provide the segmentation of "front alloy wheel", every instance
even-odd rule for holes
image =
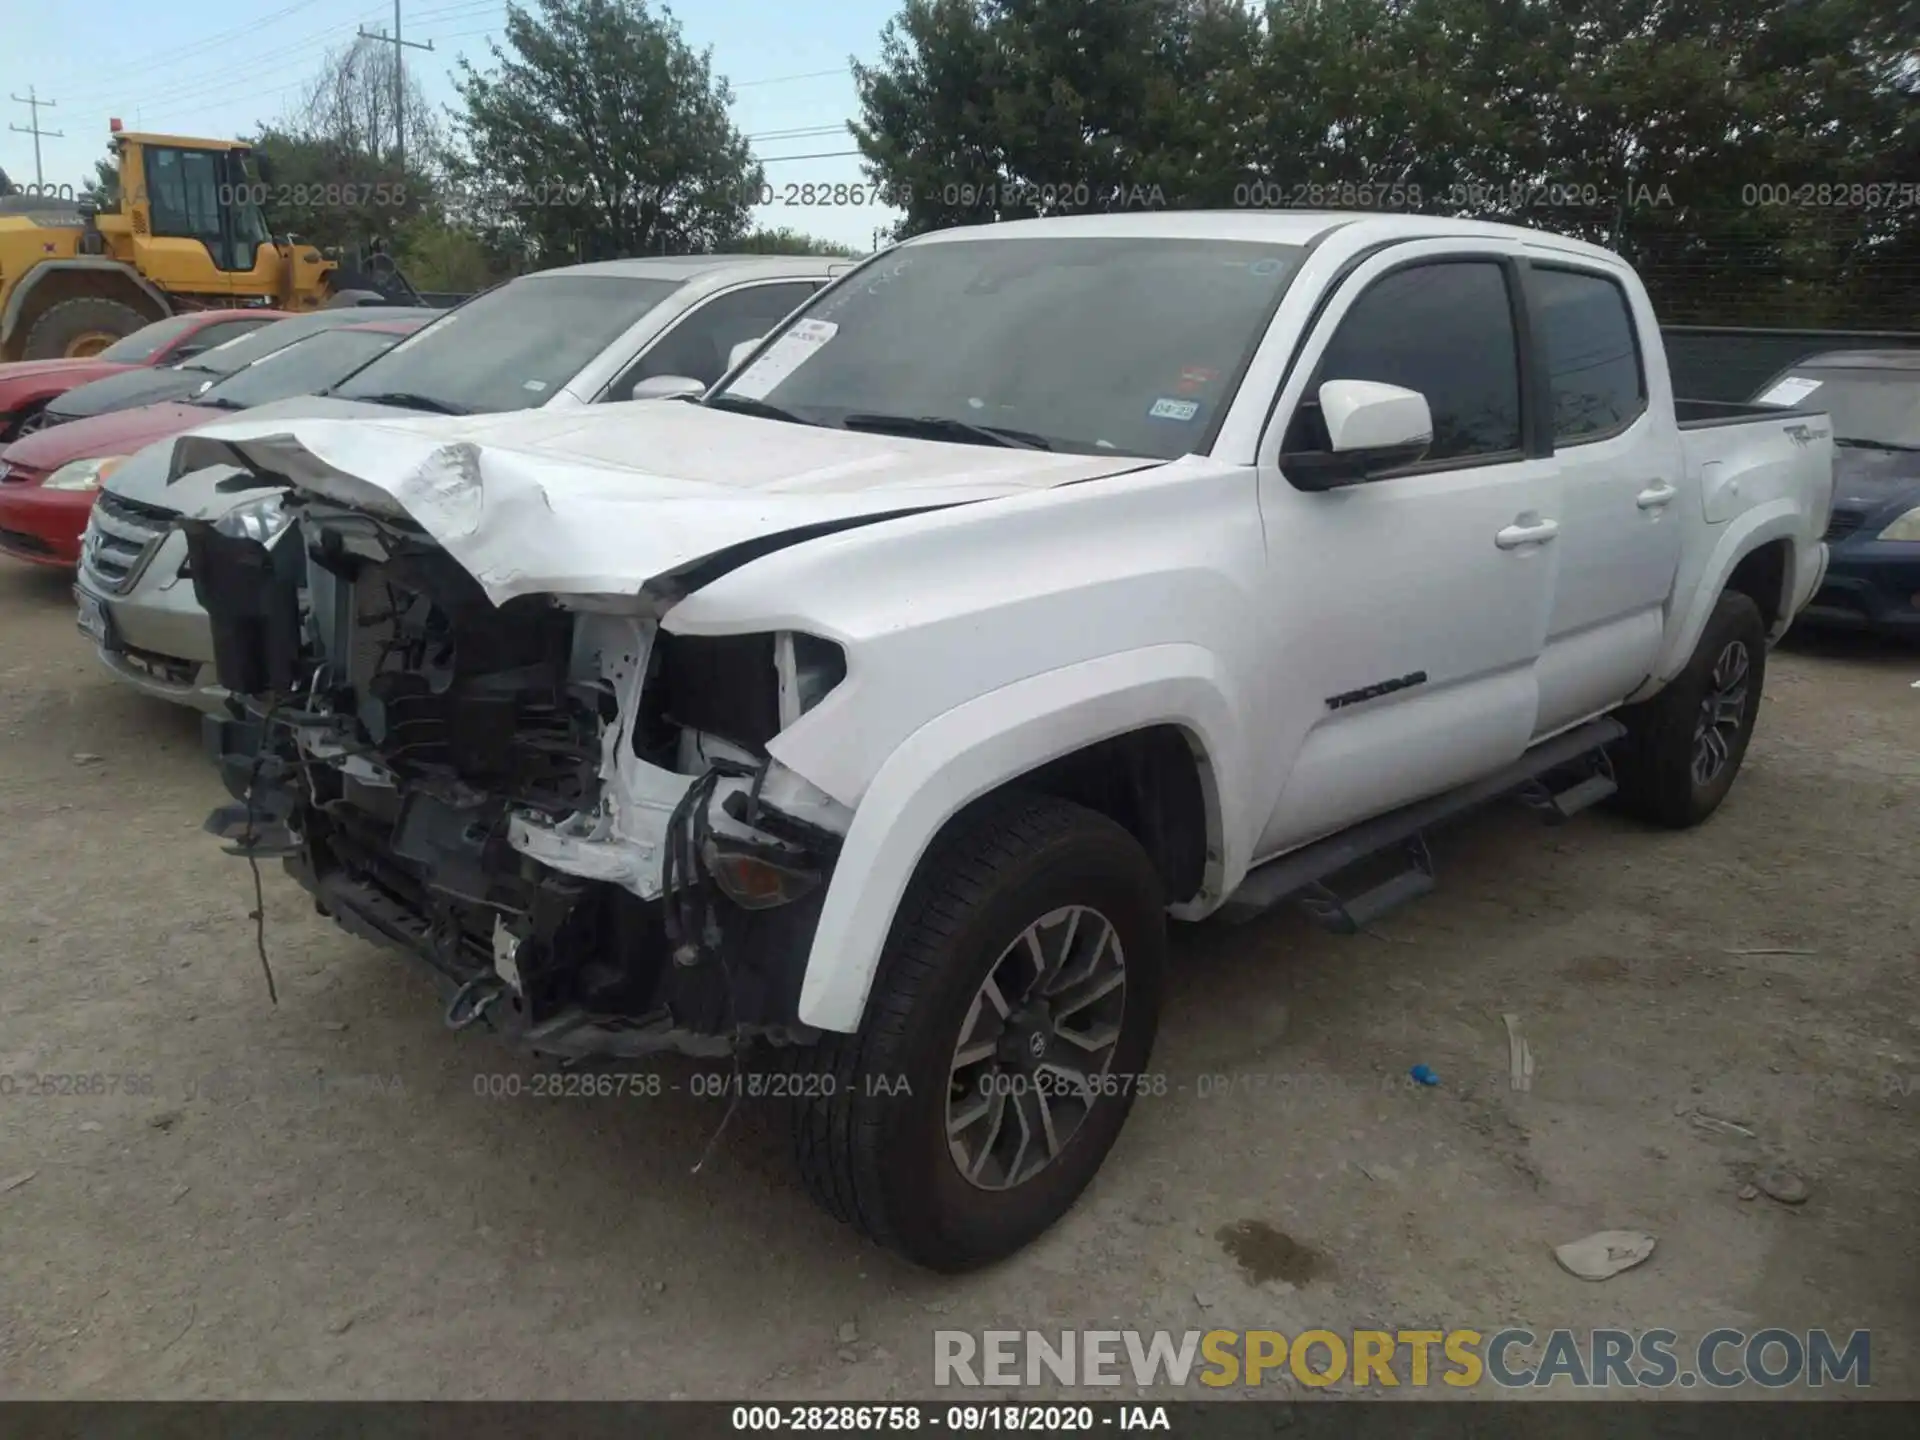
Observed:
[[[1027,927],[997,958],[973,998],[951,1059],[947,1104],[947,1137],[952,1159],[969,1183],[990,1190],[1010,1189],[1032,1178],[1059,1156],[1091,1111],[1111,1063],[1126,1011],[1126,956],[1112,924],[1096,909],[1076,904],[1053,911]]]
[[[1003,1258],[1035,1238],[1071,1209],[1116,1140],[1144,1077],[1157,1022],[1165,933],[1161,879],[1140,843],[1113,819],[1057,797],[1012,791],[988,797],[953,819],[926,852],[899,909],[857,1034],[829,1034],[801,1053],[816,1079],[802,1089],[793,1120],[796,1158],[810,1193],[830,1212],[924,1267],[953,1272]]]

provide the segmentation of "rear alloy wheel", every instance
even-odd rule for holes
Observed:
[[[1653,698],[1619,713],[1629,732],[1614,754],[1620,807],[1641,818],[1670,828],[1686,828],[1704,821],[1722,802],[1738,774],[1757,719],[1764,678],[1766,631],[1759,609],[1748,595],[1729,590],[1720,596],[1686,668]]]
[[[901,904],[857,1035],[829,1035],[805,1056],[813,1072],[795,1111],[795,1154],[810,1192],[830,1212],[924,1267],[953,1272],[1002,1258],[1032,1241],[1070,1209],[1116,1139],[1141,1083],[1157,1023],[1165,934],[1160,879],[1137,840],[1106,816],[1049,796],[1012,793],[993,797],[957,817],[928,850]]]
[[[1745,641],[1733,638],[1722,649],[1711,670],[1707,693],[1702,700],[1694,734],[1692,773],[1696,787],[1712,785],[1729,764],[1733,763],[1734,747],[1741,743],[1748,728],[1750,657]]]

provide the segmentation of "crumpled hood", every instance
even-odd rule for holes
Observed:
[[[1159,464],[1137,456],[1086,456],[937,442],[792,424],[734,414],[676,400],[641,401],[491,416],[356,421],[248,419],[176,442],[176,473],[234,460],[331,500],[414,521],[476,578],[496,606],[523,593],[635,595],[647,582],[720,551],[791,532],[816,530],[881,516],[1002,497]]]
[[[172,478],[171,469],[176,437],[171,435],[132,454],[109,474],[102,487],[117,496],[149,506],[166,508],[187,516],[213,518],[261,496],[262,490],[221,491],[219,483],[243,472],[231,464],[218,464]],[[259,421],[321,418],[392,417],[393,407],[321,396],[298,396],[221,416],[212,422],[193,426],[193,435],[221,436],[237,425],[259,429]]]

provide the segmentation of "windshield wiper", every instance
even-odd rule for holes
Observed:
[[[338,396],[340,398],[412,409],[445,415],[468,415],[473,413],[472,409],[416,392],[395,391],[364,395]]]
[[[701,401],[698,397],[688,397],[698,403],[711,407],[735,411],[739,413],[796,424],[814,426],[817,422],[808,420],[791,411],[758,399],[729,392],[724,392]]]
[[[1893,442],[1853,438],[1835,438],[1833,444],[1838,447],[1853,448],[1863,448],[1907,453],[1920,451],[1920,445],[1912,445]]]
[[[981,424],[942,416],[913,416],[866,412],[853,412],[842,417],[842,427],[852,430],[868,430],[934,439],[946,439],[1011,448],[1051,450],[1053,445],[1043,437],[1031,432]]]
[[[243,409],[247,407],[229,398],[209,395],[202,395],[189,400],[188,403],[204,407],[230,411]]]

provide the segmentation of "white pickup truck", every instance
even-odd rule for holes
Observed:
[[[1755,726],[1768,648],[1819,584],[1831,483],[1830,425],[1820,413],[1677,404],[1648,299],[1629,266],[1604,249],[1518,228],[1403,215],[1195,213],[1022,222],[925,235],[873,258],[819,294],[701,397],[491,418],[240,422],[178,444],[176,471],[233,463],[285,492],[269,506],[187,525],[193,585],[210,613],[230,715],[207,722],[236,803],[208,821],[240,854],[279,855],[340,924],[428,959],[453,988],[447,1023],[489,1022],[567,1064],[661,1051],[734,1056],[736,1093],[789,1099],[800,1169],[826,1207],[925,1266],[958,1269],[1015,1251],[1071,1207],[1145,1091],[1166,954],[1163,918],[1248,917],[1289,901],[1348,931],[1433,884],[1432,828],[1477,803],[1516,797],[1552,822],[1606,797],[1666,827],[1703,821],[1727,795]]]

